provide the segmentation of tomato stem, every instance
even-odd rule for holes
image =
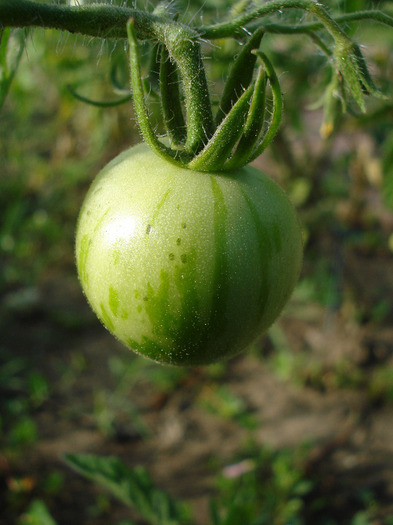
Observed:
[[[149,119],[147,110],[144,99],[144,94],[143,85],[141,77],[141,69],[139,59],[138,49],[134,26],[135,21],[132,17],[127,24],[127,29],[130,53],[129,55],[131,74],[131,86],[134,104],[135,109],[141,131],[145,141],[157,154],[166,160],[172,162],[174,162],[175,152],[159,141],[151,126]]]
[[[175,145],[184,144],[187,138],[187,130],[181,106],[181,99],[179,85],[179,78],[176,63],[171,60],[168,52],[165,46],[161,46],[160,67],[159,72],[161,101],[161,105],[163,113],[163,120],[168,135],[170,139]]]
[[[226,20],[206,26],[193,27],[180,23],[171,3],[161,3],[151,12],[105,4],[93,4],[73,6],[25,0],[0,0],[0,28],[23,27],[33,26],[59,29],[100,38],[129,39],[131,80],[135,109],[144,139],[157,154],[170,161],[194,169],[209,170],[225,170],[240,166],[255,159],[271,142],[278,129],[282,113],[282,98],[278,79],[273,67],[265,54],[258,50],[263,34],[267,32],[306,35],[329,57],[332,67],[331,96],[336,91],[335,86],[340,86],[341,106],[345,112],[347,92],[351,95],[361,110],[365,110],[364,95],[371,95],[386,99],[374,85],[359,46],[347,36],[341,24],[361,20],[373,20],[393,27],[393,17],[379,11],[364,11],[332,17],[324,6],[316,0],[238,0],[229,12]],[[214,119],[201,49],[203,39],[215,39],[240,36],[247,39],[229,74],[218,109]],[[160,75],[148,74],[161,100],[164,124],[173,147],[169,147],[158,139],[150,124],[138,52],[137,39],[150,41],[153,45],[152,60]],[[296,26],[262,22],[262,18],[269,17],[288,9],[301,10],[316,18],[317,22],[301,24]],[[268,83],[273,95],[271,121],[265,125],[265,91]],[[101,106],[114,105],[127,100],[128,96],[109,102],[91,101],[74,92],[76,98]],[[318,32],[323,28],[335,42],[327,42]],[[255,78],[255,65],[257,60],[263,63]],[[327,96],[324,104],[330,104]]]

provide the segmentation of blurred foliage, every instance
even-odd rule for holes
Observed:
[[[28,362],[21,358],[15,357],[8,352],[4,348],[0,348],[0,392],[1,396],[0,439],[0,445],[11,454],[20,454],[23,447],[33,444],[37,439],[36,425],[34,419],[34,412],[49,398],[49,383],[42,373],[31,369]]]
[[[128,85],[127,62],[122,43],[101,42],[55,32],[36,30],[25,37],[26,47],[0,115],[1,190],[0,195],[0,327],[6,336],[0,347],[0,464],[16,461],[40,439],[36,417],[55,393],[71,391],[91,365],[87,357],[71,350],[56,356],[58,369],[54,382],[31,360],[38,348],[13,348],[11,329],[36,320],[37,308],[43,310],[52,326],[54,342],[63,336],[61,329],[90,329],[87,320],[77,312],[71,317],[42,305],[37,290],[49,279],[66,273],[76,280],[73,257],[74,231],[80,205],[89,184],[102,165],[127,146],[139,140],[130,103],[106,110],[81,103],[70,94],[67,84],[92,100],[112,100],[123,95]],[[393,234],[388,222],[384,222],[388,207],[393,208],[393,102],[370,101],[366,116],[347,115],[336,119],[334,133],[324,141],[317,136],[324,117],[321,109],[313,110],[330,78],[326,60],[306,36],[264,36],[263,47],[277,68],[284,93],[285,116],[281,131],[263,162],[288,191],[299,209],[304,228],[306,252],[302,278],[285,315],[290,319],[315,315],[309,309],[323,308],[327,315],[339,312],[349,321],[373,327],[391,326],[393,302],[384,289],[368,290],[372,295],[363,296],[350,278],[347,259],[352,253],[369,261],[381,258],[392,262]],[[265,523],[279,525],[307,523],[328,525],[344,522],[334,521],[334,500],[324,493],[320,478],[309,468],[307,448],[273,452],[254,446],[222,465],[214,464],[215,489],[210,511],[212,524]],[[132,401],[133,389],[156,393],[155,406],[162,407],[173,396],[180,395],[182,408],[193,402],[210,415],[236,424],[252,436],[257,422],[246,401],[223,382],[230,372],[230,365],[219,364],[204,371],[162,368],[133,356],[120,356],[101,364],[106,377],[110,377],[111,389],[96,384],[92,393],[89,424],[110,439],[148,439],[152,431],[142,410]],[[345,359],[327,365],[307,347],[297,352],[279,323],[270,330],[266,345],[273,349],[267,357],[255,351],[281,380],[320,391],[345,390],[362,391],[370,406],[393,406],[393,369],[390,345],[382,357],[374,357],[370,366]],[[54,472],[39,483],[34,477],[9,473],[5,467],[0,476],[7,493],[0,501],[22,524],[54,524],[50,511],[56,494],[63,492],[64,474]],[[378,84],[385,93],[393,83],[393,31],[371,23],[352,24],[347,30],[356,41],[363,42]],[[205,47],[212,97],[217,98],[228,69],[228,61],[241,49],[238,41],[220,41]],[[177,1],[183,21],[215,20],[220,13],[231,17],[232,1]],[[378,495],[367,494],[352,505],[351,525],[371,524],[378,512]],[[381,7],[393,13],[392,1],[331,0],[328,7],[351,11]],[[63,410],[61,417],[81,422],[77,397]],[[132,479],[143,484],[150,496],[156,494],[154,484],[144,471],[137,471]],[[104,498],[96,502],[96,514],[108,512],[108,501]],[[158,495],[165,508],[172,509],[172,499]],[[285,15],[296,23],[297,11]],[[147,50],[144,46],[144,66],[148,64]],[[150,499],[144,508],[152,510]]]
[[[141,467],[132,470],[117,457],[101,457],[83,454],[67,454],[66,459],[70,466],[88,478],[101,484],[117,498],[125,504],[135,508],[151,525],[177,525],[189,523],[189,510],[185,505],[175,501],[165,492],[156,487],[145,469]]]
[[[0,155],[2,162],[0,204],[2,211],[0,226],[1,266],[0,289],[35,283],[49,268],[73,265],[72,246],[76,219],[84,191],[98,168],[109,156],[131,141],[136,131],[129,119],[132,113],[129,106],[120,109],[98,110],[75,100],[67,89],[67,84],[90,86],[92,97],[96,89],[100,98],[110,86],[99,82],[100,76],[106,79],[113,45],[86,41],[77,37],[70,37],[52,32],[37,31],[28,38],[27,50],[0,117]]]
[[[56,522],[52,519],[46,506],[43,502],[39,500],[34,500],[31,504],[29,508],[25,514],[21,518],[18,525],[56,525]]]

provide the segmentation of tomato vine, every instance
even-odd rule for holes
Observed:
[[[232,356],[244,349],[274,322],[287,301],[299,276],[302,258],[302,237],[294,208],[288,198],[269,178],[247,165],[262,153],[274,138],[281,120],[283,103],[278,75],[264,47],[264,34],[302,34],[310,38],[326,58],[331,71],[331,79],[324,96],[325,114],[322,131],[326,136],[331,132],[335,114],[353,102],[364,112],[366,95],[388,98],[375,87],[359,45],[349,37],[345,28],[351,21],[370,20],[393,27],[393,17],[380,11],[366,11],[336,16],[317,0],[242,0],[235,3],[225,18],[208,25],[182,22],[172,3],[162,2],[150,11],[105,3],[68,5],[22,0],[0,0],[0,32],[3,36],[0,52],[0,103],[4,99],[23,49],[23,40],[13,64],[8,68],[6,48],[11,28],[43,27],[57,29],[103,39],[123,40],[128,46],[132,97],[137,118],[145,143],[122,153],[101,171],[87,195],[79,217],[76,239],[76,258],[80,281],[91,306],[105,326],[128,347],[159,362],[184,365],[206,364]],[[211,100],[203,53],[205,42],[229,39],[241,41],[241,50],[231,62],[222,94],[217,106]],[[146,83],[160,100],[167,140],[161,140],[150,120]],[[308,15],[296,25],[272,22],[272,16],[289,10]],[[140,58],[141,41],[147,41],[150,55],[150,79],[146,82]],[[129,101],[128,93],[114,102],[94,102],[103,106]]]
[[[163,1],[152,12],[102,3],[71,6],[35,2],[31,0],[1,0],[0,5],[0,27],[37,27],[54,28],[99,38],[128,39],[129,45],[133,98],[139,122],[144,139],[155,152],[167,160],[192,169],[205,171],[233,169],[251,161],[264,150],[273,138],[281,118],[282,100],[277,76],[269,59],[259,48],[264,33],[301,34],[308,35],[327,57],[332,69],[332,81],[326,89],[325,114],[330,111],[332,98],[340,99],[342,110],[346,110],[348,98],[352,97],[362,112],[365,111],[365,94],[385,98],[375,86],[360,48],[345,32],[344,24],[360,20],[369,20],[393,26],[393,17],[379,10],[372,10],[332,16],[324,5],[315,0],[271,0],[267,2],[243,1],[234,4],[229,19],[206,25],[190,25],[180,22],[172,6]],[[225,38],[243,39],[245,44],[230,73],[216,115],[212,109],[201,49],[203,41]],[[165,126],[170,144],[165,144],[156,137],[149,122],[138,55],[138,40],[147,40],[153,42],[160,70],[160,95]],[[271,23],[271,16],[288,10],[298,10],[316,18],[316,22],[295,25]],[[268,123],[262,121],[267,83],[273,94],[273,115]],[[323,134],[331,133],[332,118],[324,123]],[[181,81],[182,89],[181,93],[177,82],[168,82],[169,77],[175,75]],[[128,95],[115,103],[129,100]],[[330,43],[321,32],[330,35]],[[253,72],[257,63],[257,73]]]

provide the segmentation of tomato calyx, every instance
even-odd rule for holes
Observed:
[[[129,19],[127,26],[130,58],[131,84],[136,115],[144,140],[156,154],[176,165],[198,171],[211,172],[227,171],[239,168],[249,163],[262,153],[274,137],[278,129],[282,112],[282,101],[280,85],[273,67],[268,58],[259,48],[264,33],[263,29],[257,29],[251,36],[234,62],[228,76],[218,108],[214,117],[208,93],[204,67],[199,52],[200,46],[198,42],[189,40],[188,56],[192,47],[195,60],[188,60],[184,65],[182,53],[177,51],[178,41],[175,46],[169,38],[165,44],[160,43],[156,53],[156,58],[159,69],[159,79],[158,86],[163,118],[169,145],[162,142],[156,134],[150,122],[148,108],[146,103],[136,34],[134,28],[134,19]],[[266,90],[269,83],[272,94],[272,102],[269,112],[271,116],[269,120],[265,121]],[[191,84],[198,82],[207,88],[195,90]],[[190,71],[194,71],[194,76],[190,75]],[[185,110],[183,109],[183,93]]]

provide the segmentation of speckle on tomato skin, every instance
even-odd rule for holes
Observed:
[[[235,174],[201,174],[173,166],[158,158],[141,144],[125,152],[103,169],[90,190],[81,211],[76,238],[76,257],[80,280],[89,303],[107,328],[120,340],[137,352],[158,362],[180,365],[200,365],[227,358],[243,350],[271,325],[280,312],[295,285],[301,265],[301,236],[295,213],[288,200],[276,184],[253,168],[243,168]]]

